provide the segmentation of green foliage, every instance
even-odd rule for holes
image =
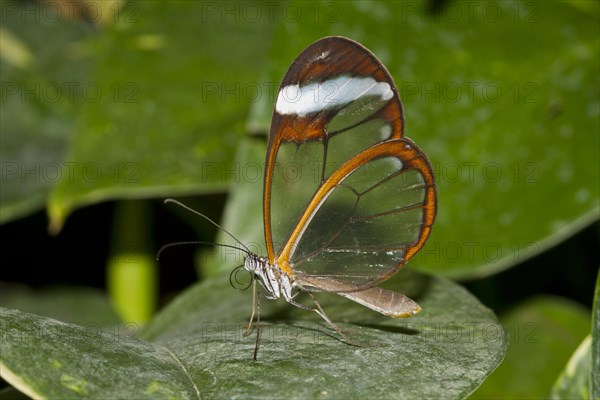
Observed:
[[[2,378],[29,395],[51,397],[257,397],[335,397],[464,398],[474,391],[499,364],[507,347],[505,333],[492,313],[460,287],[438,276],[474,279],[499,272],[540,253],[598,219],[600,164],[600,41],[597,30],[600,13],[598,2],[530,2],[514,1],[467,3],[388,2],[234,2],[228,14],[220,2],[106,1],[100,23],[87,24],[72,18],[34,19],[48,3],[2,1],[1,53],[2,89],[0,128],[2,171],[0,222],[15,221],[45,207],[52,231],[58,233],[73,210],[102,201],[229,193],[221,224],[262,253],[262,173],[271,111],[278,85],[293,58],[310,43],[326,35],[344,35],[363,43],[381,59],[395,79],[405,106],[406,135],[416,141],[433,162],[439,192],[439,214],[426,248],[388,286],[414,296],[424,310],[409,320],[389,320],[335,296],[323,296],[323,306],[354,338],[377,346],[358,349],[339,342],[314,315],[281,303],[262,303],[265,326],[258,364],[251,361],[253,338],[240,337],[250,306],[250,294],[236,294],[226,283],[233,261],[202,253],[198,263],[203,276],[214,276],[179,296],[141,331],[140,339],[116,327],[111,301],[127,321],[145,321],[156,305],[156,270],[148,244],[149,213],[118,212],[107,280],[112,298],[64,288],[36,293],[25,289],[2,293],[1,345]],[[504,363],[473,397],[569,397],[582,395],[590,384],[590,398],[600,398],[600,357],[598,284],[590,339],[588,311],[566,300],[546,297],[531,299],[500,318],[512,340]],[[535,342],[525,342],[523,327],[535,330]],[[125,265],[132,254],[138,262]],[[414,268],[435,276],[413,273]]]
[[[577,349],[569,361],[564,370],[559,377],[552,388],[551,397],[555,399],[591,398],[590,393],[592,372],[591,353],[591,336],[587,336]]]
[[[80,98],[57,107],[41,95],[36,115],[31,101],[20,102],[18,94],[9,96],[10,111],[45,129],[27,129],[31,134],[58,126],[43,121],[59,111],[69,118],[70,129],[58,128],[62,142],[52,160],[68,167],[53,186],[41,175],[43,189],[22,185],[16,173],[3,191],[2,214],[5,221],[38,209],[45,195],[52,227],[58,230],[72,209],[107,199],[207,193],[224,190],[244,179],[243,168],[232,163],[240,139],[247,129],[266,132],[275,89],[291,61],[308,43],[329,34],[346,35],[362,42],[380,57],[396,80],[406,108],[407,132],[428,154],[436,169],[440,201],[439,215],[430,243],[413,264],[428,271],[453,276],[481,276],[508,267],[540,252],[597,218],[599,197],[597,169],[587,167],[599,163],[598,56],[597,13],[555,1],[542,7],[534,3],[508,2],[492,3],[499,16],[496,20],[478,8],[453,21],[448,14],[428,15],[424,4],[374,3],[366,8],[363,3],[293,3],[302,13],[293,19],[276,8],[273,18],[223,22],[219,9],[210,14],[200,2],[128,2],[106,30],[92,34],[69,22],[52,24],[52,29],[65,31],[57,47],[77,50],[78,62],[94,67],[76,70],[84,83],[98,85],[102,95]],[[21,84],[60,82],[40,55],[33,72],[21,71],[3,60],[6,79]],[[5,161],[31,162],[19,149],[32,139],[15,134],[12,125],[2,125],[3,142],[15,143],[3,148]],[[38,45],[49,27],[31,27],[9,18],[7,28],[29,48]],[[35,150],[48,148],[40,137],[35,136]],[[2,123],[25,127],[13,118],[2,118]],[[554,196],[558,184],[564,196]],[[42,30],[36,35],[27,33],[32,29]],[[65,140],[72,130],[72,141]]]
[[[596,399],[600,398],[600,346],[598,342],[600,333],[600,269],[596,283],[591,328],[591,334],[585,338],[574,353],[563,371],[556,381],[552,389],[551,397],[555,399],[560,399],[585,398]]]
[[[472,396],[476,399],[498,399],[548,398],[554,381],[567,363],[571,355],[589,332],[590,326],[589,312],[579,305],[565,299],[550,297],[538,297],[527,301],[504,315],[501,320],[503,326],[507,329],[510,336],[506,357],[500,366]]]
[[[67,86],[81,90],[90,67],[90,62],[78,45],[90,37],[91,31],[83,25],[62,23],[41,24],[33,18],[27,19],[19,17],[25,13],[36,16],[40,7],[31,2],[19,4],[2,0],[2,55],[0,62],[2,85],[2,95],[0,111],[0,136],[1,140],[0,157],[2,161],[2,189],[0,193],[0,222],[9,221],[43,208],[47,202],[50,193],[63,176],[67,149],[72,135],[76,108],[72,97],[64,94]]]
[[[315,314],[292,307],[283,301],[261,303],[263,325],[262,340],[257,363],[252,361],[254,335],[242,338],[242,329],[249,315],[251,292],[239,293],[230,288],[226,275],[215,277],[191,288],[166,307],[141,333],[139,339],[63,323],[25,313],[2,309],[1,351],[4,377],[24,392],[44,397],[139,398],[169,397],[188,398],[229,398],[237,396],[248,398],[362,398],[369,397],[406,398],[425,397],[446,399],[463,398],[473,391],[501,361],[507,341],[505,332],[492,312],[459,286],[447,280],[405,271],[387,284],[418,300],[424,310],[417,316],[403,320],[389,319],[335,295],[320,296],[322,306],[352,338],[370,347],[354,347],[341,342]]]

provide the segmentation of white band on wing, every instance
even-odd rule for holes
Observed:
[[[311,113],[344,106],[362,97],[379,97],[384,101],[391,99],[394,95],[390,85],[386,82],[377,82],[371,77],[357,77],[341,76],[336,78],[319,83],[312,83],[301,87],[298,85],[288,85],[282,88],[279,92],[275,108],[277,113],[284,115],[293,115],[304,116]]]

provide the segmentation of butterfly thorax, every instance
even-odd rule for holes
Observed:
[[[244,268],[256,276],[263,287],[267,292],[267,298],[272,299],[277,299],[282,296],[287,300],[292,299],[292,289],[294,283],[290,276],[283,271],[275,264],[269,263],[268,259],[254,254],[249,254],[246,258],[244,264]]]

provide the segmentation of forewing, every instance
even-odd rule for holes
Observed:
[[[401,138],[403,134],[403,112],[397,91],[388,72],[372,53],[359,44],[346,38],[332,37],[319,40],[303,51],[293,63],[281,84],[273,116],[266,161],[264,195],[264,217],[265,235],[269,259],[272,263],[279,256],[319,188],[345,163],[361,152],[382,141]]]

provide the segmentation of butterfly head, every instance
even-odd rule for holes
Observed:
[[[264,257],[262,257],[252,253],[249,253],[246,257],[244,263],[244,269],[256,275],[260,275],[265,268],[268,264],[268,260]]]
[[[291,299],[291,292],[294,284],[292,279],[275,264],[270,264],[267,258],[250,253],[247,256],[244,263],[244,269],[252,273],[261,284],[267,293],[267,298],[272,299],[276,299],[282,296],[287,299]]]

